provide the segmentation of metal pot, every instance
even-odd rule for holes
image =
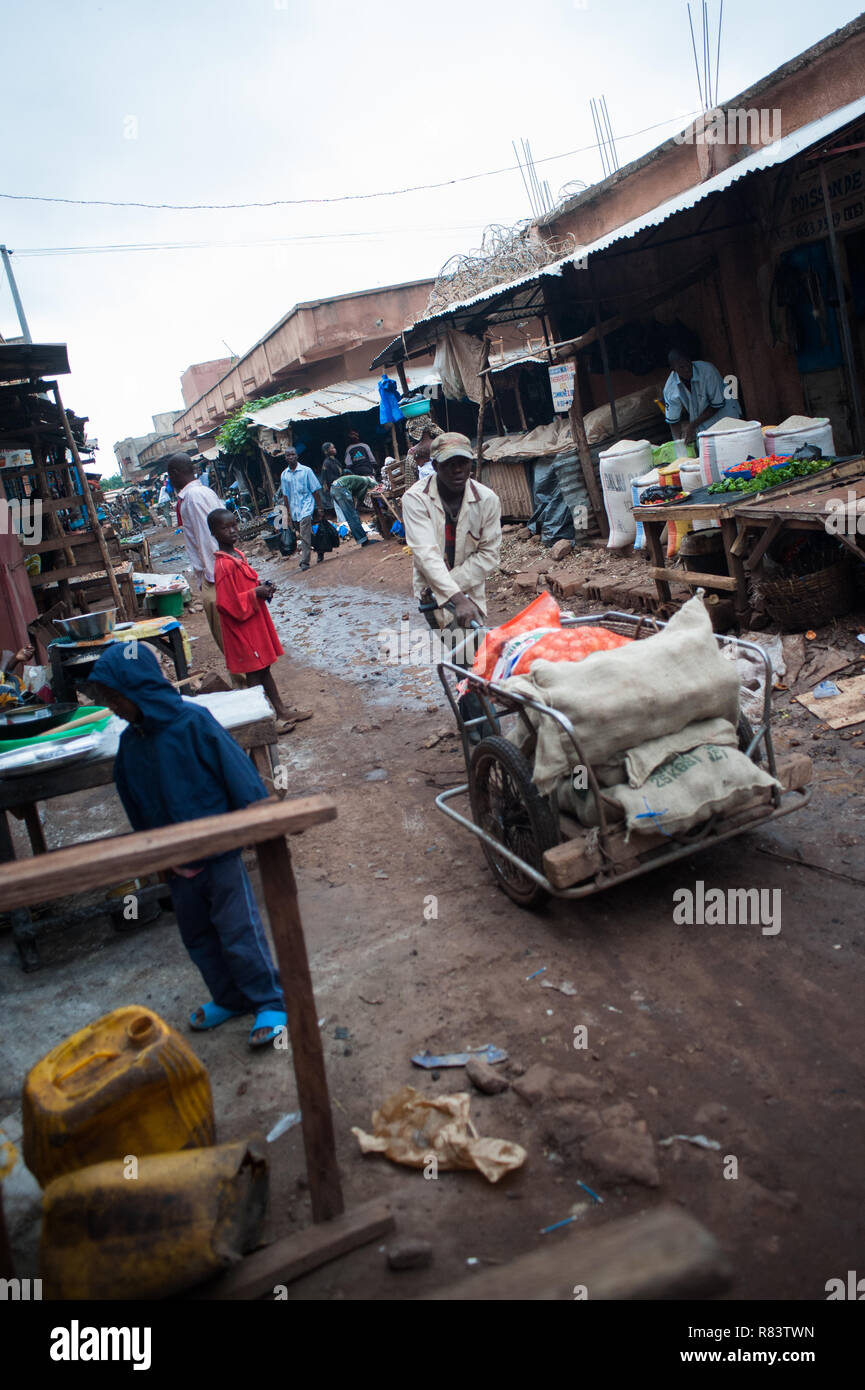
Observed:
[[[114,629],[117,609],[112,607],[108,609],[90,613],[66,619],[53,619],[54,623],[61,629],[64,634],[78,641],[96,639],[106,635]]]

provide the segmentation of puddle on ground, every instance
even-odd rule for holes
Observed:
[[[271,578],[277,589],[269,609],[288,657],[365,687],[365,701],[375,706],[398,707],[416,713],[433,704],[445,714],[448,709],[436,670],[437,653],[433,633],[417,610],[417,601],[410,593],[403,596],[328,583],[315,584],[312,573],[302,588],[291,583],[283,563],[256,556],[253,564],[262,579]],[[179,537],[168,537],[152,547],[153,561],[160,568],[184,569],[185,554]]]
[[[287,656],[366,687],[367,703],[419,712],[432,703],[442,708],[445,700],[435,668],[433,634],[416,609],[416,601],[411,597],[372,593],[358,587],[323,585],[301,590],[281,583],[269,608]],[[279,568],[274,566],[273,581],[279,585]]]

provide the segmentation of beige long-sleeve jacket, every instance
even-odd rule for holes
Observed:
[[[402,510],[406,541],[412,552],[414,571],[414,592],[418,597],[425,588],[430,588],[439,605],[462,590],[486,614],[485,580],[498,567],[501,545],[501,505],[498,496],[490,489],[472,479],[467,484],[456,527],[454,569],[448,570],[445,558],[445,511],[439,496],[436,476],[432,476],[415,483],[403,496]]]

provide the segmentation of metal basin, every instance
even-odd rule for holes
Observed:
[[[66,703],[62,704],[28,706],[8,711],[0,715],[0,740],[15,740],[38,736],[55,728],[72,718],[80,708],[78,704]]]
[[[79,641],[95,639],[106,635],[114,629],[117,608],[112,608],[66,619],[54,619],[55,625],[59,627],[65,635]]]

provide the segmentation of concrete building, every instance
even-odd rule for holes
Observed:
[[[231,356],[193,364],[181,374],[181,389],[184,405],[188,408],[228,373],[238,358]]]
[[[152,416],[153,430],[144,436],[130,437],[114,443],[114,450],[123,480],[130,483],[142,480],[144,464],[158,456],[176,451],[181,447],[176,432],[176,422],[182,411],[168,411]]]
[[[417,319],[425,309],[432,281],[424,280],[377,288],[296,305],[247,352],[231,364],[220,379],[203,392],[181,415],[174,426],[182,446],[197,442],[202,449],[209,448],[220,425],[244,402],[296,388],[308,389],[369,376],[369,360],[397,334],[404,323]]]

